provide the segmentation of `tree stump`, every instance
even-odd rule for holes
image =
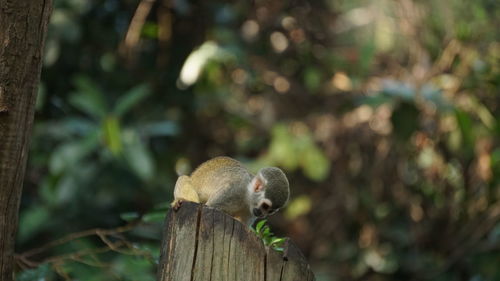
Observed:
[[[315,280],[314,276],[300,250],[288,239],[283,253],[265,247],[260,239],[247,227],[221,211],[198,204],[189,202],[185,202],[177,212],[169,211],[165,222],[158,273],[158,281],[267,281],[304,281]]]

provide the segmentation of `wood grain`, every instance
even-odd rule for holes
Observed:
[[[260,239],[247,227],[226,214],[215,209],[186,201],[177,212],[170,211],[166,217],[158,274],[158,281],[186,280],[193,281],[284,281],[300,280],[304,281],[315,280],[313,274],[300,250],[288,239],[285,245],[285,251],[281,253],[265,247]]]
[[[2,0],[0,6],[0,281],[13,281],[14,255],[14,245],[18,221],[18,212],[33,120],[37,89],[40,77],[42,62],[42,54],[48,21],[52,6],[52,0]]]

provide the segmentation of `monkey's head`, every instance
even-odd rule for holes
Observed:
[[[274,167],[268,167],[260,170],[252,180],[249,187],[251,196],[250,197],[250,212],[257,217],[265,217],[273,214],[287,203],[290,194],[289,187],[289,183],[285,174],[281,169]]]

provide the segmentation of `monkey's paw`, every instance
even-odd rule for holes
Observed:
[[[183,202],[183,200],[178,200],[174,202],[172,206],[173,211],[177,212],[180,208]]]

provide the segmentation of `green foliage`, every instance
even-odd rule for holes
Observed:
[[[22,213],[22,217],[19,219],[23,221],[19,228],[18,239],[22,242],[27,241],[27,239],[31,238],[45,226],[50,218],[48,210],[42,206],[36,206],[36,205],[26,210]]]
[[[69,101],[74,107],[83,112],[87,114],[96,120],[99,120],[105,117],[107,112],[107,108],[102,91],[97,87],[92,80],[85,76],[77,76],[74,80],[75,87],[77,92],[73,94],[69,97]]]
[[[16,281],[33,281],[46,280],[50,280],[54,275],[51,269],[50,268],[49,264],[45,263],[38,266],[36,268],[24,270],[24,271],[16,275]]]
[[[298,168],[302,169],[306,176],[315,181],[323,181],[328,175],[330,167],[328,160],[322,151],[314,141],[307,127],[300,123],[287,125],[283,124],[276,124],[273,129],[271,142],[269,148],[269,152],[262,157],[261,161],[258,166],[269,165],[275,165],[282,166],[292,171]]]
[[[253,229],[253,230],[258,237],[262,240],[265,246],[273,248],[274,250],[282,252],[284,249],[283,247],[286,240],[286,238],[282,238],[274,236],[274,235],[271,231],[269,226],[266,224],[267,220],[261,220],[255,225],[255,229]]]
[[[187,1],[172,1],[169,7],[153,4],[143,23],[129,29],[139,1],[115,1],[57,0],[54,5],[44,56],[44,65],[19,221],[18,255],[66,235],[95,227],[110,229],[139,222],[138,226],[109,238],[111,242],[129,242],[119,252],[113,251],[96,235],[53,247],[29,259],[23,268],[42,262],[37,268],[18,271],[16,278],[26,280],[153,280],[158,253],[161,228],[177,177],[209,158],[225,154],[240,159],[254,171],[269,165],[282,167],[289,178],[292,194],[288,206],[272,218],[280,221],[279,230],[299,242],[319,280],[498,280],[498,210],[500,179],[500,108],[497,103],[500,84],[500,58],[498,5],[493,0],[403,1],[378,1],[376,6],[366,1],[283,1],[273,6],[272,1],[234,2],[211,0],[198,7]],[[103,248],[108,250],[73,260],[66,259],[43,263],[56,256]],[[268,246],[281,243],[261,221],[257,232]]]

